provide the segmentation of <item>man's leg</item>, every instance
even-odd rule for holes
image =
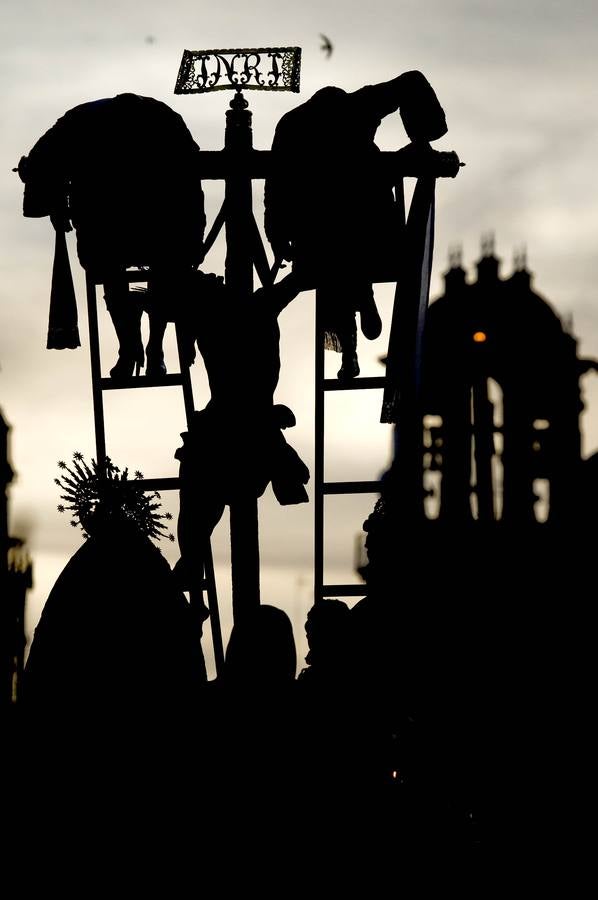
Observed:
[[[196,481],[192,485],[181,483],[179,513],[177,525],[177,535],[181,557],[174,567],[174,573],[181,589],[189,591],[201,584],[205,573],[205,553],[212,533],[224,513],[225,503],[215,490],[210,488],[207,481],[204,490],[200,482]]]
[[[150,323],[149,341],[146,348],[147,368],[147,375],[155,377],[166,374],[163,350],[163,340],[167,323],[174,322],[177,332],[181,365],[185,367],[191,366],[195,359],[194,336],[189,304],[193,286],[190,272],[185,271],[183,264],[173,265],[165,268],[164,264],[155,265],[152,270],[152,277],[150,285],[148,314]]]
[[[325,344],[326,349],[334,350],[342,354],[342,364],[336,376],[341,380],[351,379],[359,375],[359,366],[357,356],[357,336],[354,306],[350,306],[352,299],[350,286],[342,282],[331,285],[325,285],[317,290],[317,299],[320,306]]]
[[[144,354],[141,336],[141,325],[142,303],[129,288],[125,275],[117,275],[105,282],[105,292],[104,296],[107,308],[112,320],[119,342],[119,357],[115,365],[110,371],[110,376],[115,379],[129,378],[144,365]]]
[[[167,322],[166,318],[156,309],[152,309],[149,314],[149,339],[146,348],[146,376],[156,378],[166,374],[167,370],[164,359],[163,346],[163,340],[166,328]]]

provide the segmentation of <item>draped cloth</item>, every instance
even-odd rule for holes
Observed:
[[[80,346],[77,305],[67,246],[65,232],[57,230],[55,240],[55,248],[52,277],[47,341],[46,349],[74,349]]]
[[[400,277],[397,281],[386,364],[387,369],[381,416],[381,423],[398,423],[401,413],[417,415],[417,401],[420,393],[423,334],[428,303],[434,240],[435,198],[435,178],[423,177],[418,179],[411,203],[403,240],[404,251],[399,257],[401,261]]]

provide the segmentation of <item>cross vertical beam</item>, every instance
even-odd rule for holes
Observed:
[[[230,153],[233,161],[225,180],[225,218],[226,239],[225,282],[238,304],[251,302],[253,290],[252,217],[252,178],[242,165],[234,165],[234,156],[239,153],[239,161],[252,150],[251,112],[242,93],[238,90],[230,104],[230,108],[226,113],[225,150]],[[230,502],[231,565],[233,618],[236,622],[260,603],[258,504],[257,498],[247,497]],[[249,436],[239,435],[240,447]]]

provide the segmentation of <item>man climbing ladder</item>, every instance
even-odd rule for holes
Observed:
[[[57,233],[76,229],[79,262],[96,284],[104,284],[106,303],[119,340],[119,359],[110,372],[113,378],[127,378],[146,363],[138,329],[142,311],[139,299],[129,292],[125,271],[129,267],[148,267],[157,282],[170,289],[174,279],[183,280],[203,259],[203,238],[205,226],[204,200],[200,176],[200,150],[180,115],[162,101],[125,92],[114,97],[84,103],[66,112],[36,143],[27,156],[22,157],[17,170],[25,184],[23,214],[30,217],[49,216]],[[63,278],[53,285],[48,347],[56,347],[56,336],[76,325],[76,308],[67,269],[62,265]],[[147,360],[148,374],[159,375],[163,364],[160,341],[150,341]],[[64,253],[60,240],[56,248]]]

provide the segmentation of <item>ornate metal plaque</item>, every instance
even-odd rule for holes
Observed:
[[[197,51],[184,50],[174,92],[175,94],[198,93],[227,89],[246,90],[284,90],[300,92],[300,76],[301,47],[279,47],[274,48],[240,49],[228,49]]]

